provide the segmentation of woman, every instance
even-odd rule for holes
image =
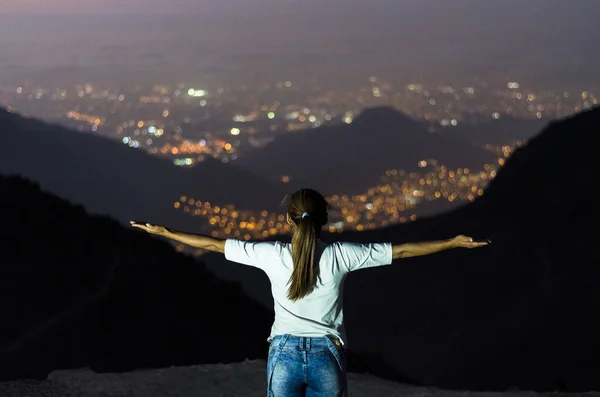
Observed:
[[[275,319],[268,340],[270,344],[267,369],[267,395],[276,397],[317,396],[346,396],[346,368],[344,347],[346,340],[343,318],[343,281],[349,272],[361,269],[391,264],[394,259],[425,255],[456,247],[474,248],[484,246],[488,242],[474,242],[472,238],[459,236],[449,240],[395,245],[387,243],[359,244],[342,242],[326,244],[319,239],[321,228],[328,223],[328,205],[324,197],[315,190],[303,189],[293,194],[288,200],[287,221],[291,225],[292,237],[291,245],[277,242],[248,242],[230,239],[222,240],[204,236],[171,231],[163,226],[131,222],[132,226],[166,237],[197,248],[223,253],[228,260],[260,268],[265,271],[271,282],[275,308]]]

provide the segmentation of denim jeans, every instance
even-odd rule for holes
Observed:
[[[338,347],[327,337],[302,337],[286,334],[273,337],[269,350],[267,372],[267,397],[343,397],[347,395],[346,386],[347,385],[345,355],[342,347]]]

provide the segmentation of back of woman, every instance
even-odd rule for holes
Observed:
[[[278,242],[261,242],[257,243],[234,240],[227,240],[225,244],[225,253],[227,260],[259,268],[268,275],[271,285],[274,302],[275,319],[269,340],[273,337],[285,333],[310,337],[329,336],[344,344],[346,339],[343,321],[343,283],[348,273],[359,269],[390,264],[392,260],[391,244],[366,244],[340,243],[326,244],[321,241],[317,241],[314,269],[314,282],[311,293],[294,301],[289,296],[290,281],[294,272],[294,264],[292,258],[292,245]]]
[[[275,396],[342,396],[346,389],[346,369],[344,345],[346,338],[343,317],[343,285],[346,275],[351,271],[367,267],[390,264],[392,260],[392,244],[368,244],[336,243],[328,245],[319,240],[320,230],[327,222],[328,205],[323,196],[311,189],[302,189],[290,197],[287,218],[292,230],[292,244],[276,242],[248,242],[236,240],[226,240],[224,252],[228,260],[260,268],[267,274],[271,282],[274,301],[275,320],[268,340],[271,344],[268,362],[268,394]]]

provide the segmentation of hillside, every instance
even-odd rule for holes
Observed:
[[[387,169],[403,169],[409,171],[419,170],[418,161],[433,158],[450,167],[468,167],[479,170],[486,163],[496,162],[496,156],[470,144],[444,136],[429,133],[427,124],[417,122],[390,108],[375,108],[365,110],[349,125],[324,126],[311,130],[282,134],[272,143],[259,150],[249,153],[238,160],[236,164],[256,174],[278,181],[284,174],[291,177],[290,189],[310,185],[326,194],[352,193],[361,193],[380,182],[381,177]]]
[[[516,151],[479,200],[450,213],[373,232],[324,236],[325,240],[378,241],[405,242],[446,238],[460,233],[493,240],[493,245],[476,251],[456,250],[421,258],[404,259],[387,268],[364,270],[349,276],[345,289],[346,314],[349,347],[353,352],[372,357],[366,363],[372,373],[392,379],[408,378],[422,384],[448,388],[505,390],[516,385],[522,389],[583,391],[600,389],[598,357],[600,353],[600,293],[594,282],[600,278],[600,235],[597,231],[600,213],[596,203],[600,190],[597,180],[600,168],[595,156],[600,143],[600,107],[569,118],[551,123],[526,146]],[[249,280],[243,287],[257,299],[270,306],[268,282],[263,274],[249,270],[241,276]],[[232,280],[239,280],[232,271],[232,263],[218,269]],[[219,266],[218,258],[207,258],[210,269]]]
[[[0,173],[21,175],[40,183],[42,188],[73,202],[79,203],[92,213],[108,214],[123,222],[127,222],[134,214],[142,219],[151,219],[156,222],[167,222],[175,227],[198,227],[197,221],[173,209],[173,204],[182,194],[206,201],[234,204],[240,208],[261,208],[278,205],[285,192],[279,186],[233,166],[211,159],[197,167],[189,168],[176,167],[168,160],[155,157],[113,141],[89,134],[80,133],[32,119],[27,119],[0,109]],[[266,202],[263,197],[273,197],[272,203]]]
[[[434,239],[461,233],[492,239],[493,243],[489,248],[475,252],[456,251],[421,259],[407,260],[404,266],[364,273],[348,280],[347,289],[374,291],[363,296],[350,295],[348,317],[349,337],[356,338],[356,350],[374,350],[397,371],[426,383],[445,387],[500,388],[515,386],[548,390],[560,387],[571,391],[599,389],[597,358],[600,348],[596,335],[600,332],[600,295],[591,282],[600,276],[600,252],[596,249],[600,235],[594,231],[600,217],[595,201],[600,189],[595,180],[600,168],[594,157],[599,144],[600,108],[561,121],[552,123],[526,146],[515,153],[490,185],[482,198],[473,204],[455,212],[412,224],[364,235],[343,236],[348,239],[419,240]],[[375,336],[360,325],[370,323],[382,344],[376,347],[364,341]],[[386,302],[383,291],[394,291],[395,299]],[[384,321],[381,315],[392,309],[396,315]]]
[[[238,285],[221,281],[207,271],[202,263],[177,253],[169,244],[132,229],[126,229],[110,218],[88,215],[85,210],[40,190],[39,186],[22,178],[0,176],[0,309],[3,314],[0,330],[0,379],[13,379],[19,377],[45,377],[52,369],[90,367],[97,371],[122,371],[141,368],[239,361],[249,358],[266,358],[266,340],[273,315],[243,294]]]

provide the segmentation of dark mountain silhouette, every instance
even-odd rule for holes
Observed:
[[[169,244],[132,229],[125,229],[109,217],[91,216],[80,206],[76,206],[41,191],[39,186],[19,177],[0,177],[0,304],[3,315],[0,330],[0,380],[22,377],[45,377],[51,369],[89,367],[99,371],[123,371],[137,368],[242,361],[247,358],[266,358],[267,345],[265,340],[272,322],[272,315],[260,305],[243,294],[239,285],[222,281],[206,270],[202,263],[177,253]]]
[[[418,170],[418,162],[424,159],[435,158],[442,164],[452,167],[462,167],[481,168],[484,163],[496,162],[496,156],[479,148],[451,138],[429,133],[426,124],[419,123],[390,108],[383,107],[364,110],[350,125],[325,126],[311,130],[282,134],[272,143],[261,149],[248,154],[239,159],[238,164],[255,173],[276,181],[288,174],[291,178],[290,190],[309,184],[326,194],[353,193],[362,193],[368,188],[379,183],[381,177],[387,169],[404,169],[408,171]]]
[[[597,375],[599,368],[595,358],[600,352],[597,336],[600,331],[600,295],[592,283],[600,277],[600,253],[597,249],[599,234],[594,231],[600,215],[595,202],[600,189],[595,179],[600,169],[594,154],[599,145],[600,108],[552,124],[514,154],[480,200],[456,212],[408,225],[377,232],[364,237],[399,241],[431,239],[462,233],[481,238],[491,238],[494,243],[488,248],[475,251],[453,251],[435,257],[410,260],[379,273],[373,272],[349,279],[348,290],[368,288],[362,284],[377,283],[375,293],[359,299],[350,296],[349,328],[363,335],[356,335],[358,350],[373,348],[363,342],[369,334],[358,323],[366,322],[383,331],[376,337],[391,348],[378,351],[394,369],[425,382],[448,387],[501,388],[512,386],[542,389],[597,390],[600,386]],[[394,311],[395,317],[385,322],[374,307]],[[385,304],[382,291],[395,291],[395,305]],[[401,353],[411,360],[397,360]]]
[[[450,213],[372,232],[324,236],[325,240],[408,242],[441,239],[460,234],[492,239],[493,245],[477,250],[454,250],[426,257],[400,260],[388,267],[357,272],[347,278],[345,294],[349,349],[365,358],[369,372],[391,378],[406,377],[422,384],[448,388],[502,390],[513,387],[525,389],[579,391],[600,390],[600,363],[600,292],[596,285],[600,277],[600,234],[597,230],[600,219],[598,205],[600,165],[595,159],[600,143],[600,107],[566,119],[550,123],[543,131],[514,153],[478,201]],[[243,269],[244,289],[263,303],[271,304],[267,277],[253,269]],[[232,271],[232,264],[222,263],[219,271],[230,279],[238,279]],[[216,269],[219,257],[206,257],[210,269]]]
[[[27,119],[0,109],[0,173],[21,175],[40,183],[42,188],[74,202],[81,204],[91,213],[108,214],[121,221],[129,221],[132,215],[158,222],[170,222],[175,227],[198,227],[197,221],[179,211],[173,210],[173,204],[182,194],[204,201],[235,204],[242,208],[269,208],[269,203],[263,197],[273,197],[272,206],[277,207],[285,192],[279,186],[236,167],[211,159],[196,167],[183,169],[175,166],[168,160],[157,158],[119,143],[89,134],[78,133],[56,125],[50,125],[34,119]]]

